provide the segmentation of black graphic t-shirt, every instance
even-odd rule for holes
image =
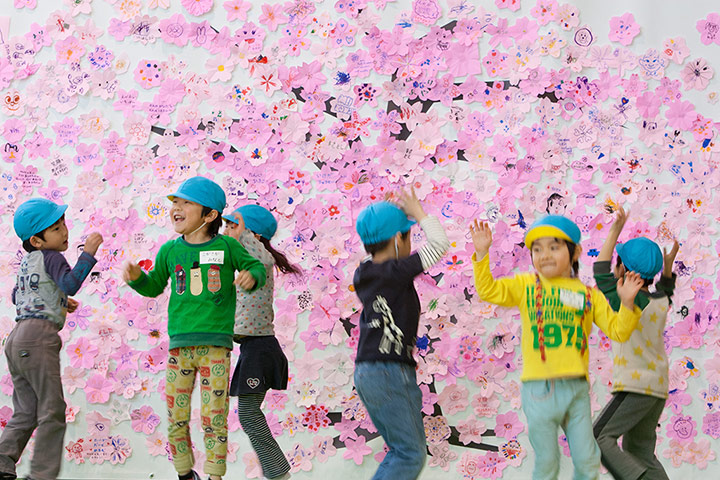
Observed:
[[[413,352],[416,342],[420,310],[420,302],[413,281],[415,277],[424,271],[420,255],[414,253],[407,258],[376,263],[368,259],[356,269],[353,281],[355,290],[362,303],[363,307],[360,318],[360,333],[356,363],[371,361],[388,361],[405,363],[415,365]]]

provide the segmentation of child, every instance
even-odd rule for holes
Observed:
[[[574,479],[596,479],[600,465],[600,452],[592,434],[591,412],[589,395],[587,339],[595,322],[612,340],[624,341],[629,338],[640,316],[640,309],[634,309],[633,301],[642,284],[639,275],[630,273],[617,281],[617,291],[622,303],[619,312],[615,313],[601,293],[582,284],[577,275],[581,233],[575,223],[563,216],[550,215],[530,226],[525,237],[525,244],[530,250],[535,273],[518,274],[513,277],[494,280],[490,271],[488,252],[493,240],[489,226],[476,220],[470,230],[475,249],[473,264],[476,288],[481,300],[507,307],[519,306],[522,322],[522,337],[521,344],[523,359],[522,386],[522,405],[527,418],[530,441],[536,455],[533,479],[556,479],[559,471],[558,426],[562,427],[567,437],[575,470]]]
[[[202,177],[193,177],[183,182],[174,194],[167,196],[172,202],[170,216],[174,230],[183,236],[161,245],[153,270],[146,274],[135,263],[126,263],[123,274],[124,280],[141,295],[155,297],[161,294],[171,277],[171,291],[168,312],[169,353],[166,372],[166,395],[169,414],[168,441],[179,480],[200,480],[193,468],[194,461],[188,424],[191,413],[190,401],[197,373],[201,379],[201,415],[206,453],[205,472],[214,480],[223,476],[226,471],[228,394],[228,383],[236,298],[233,276],[235,270],[240,271],[234,283],[249,292],[265,284],[265,268],[234,239],[218,234],[222,222],[221,213],[225,206],[225,195],[219,184]]]
[[[75,310],[79,304],[67,296],[76,294],[97,261],[94,256],[103,240],[99,233],[91,233],[86,239],[83,252],[72,270],[62,253],[68,248],[68,230],[65,223],[66,207],[41,198],[33,198],[18,206],[14,218],[14,228],[27,253],[21,262],[12,296],[17,311],[16,324],[5,343],[5,353],[13,384],[13,413],[0,438],[0,480],[16,479],[15,466],[36,427],[37,431],[30,476],[37,479],[56,479],[62,463],[65,427],[65,404],[61,380],[59,355],[62,343],[58,333],[64,325],[67,313]]]
[[[245,205],[235,210],[232,216],[224,216],[226,223],[225,234],[239,241],[251,255],[260,260],[266,268],[266,284],[251,294],[239,289],[235,319],[234,338],[240,345],[240,355],[231,381],[230,396],[238,396],[238,416],[243,429],[248,436],[261,464],[265,479],[289,478],[290,465],[271,433],[264,414],[260,408],[268,389],[286,390],[288,381],[288,362],[274,334],[273,322],[274,318],[273,305],[274,284],[273,265],[283,273],[300,273],[299,269],[289,263],[286,257],[271,246],[270,241],[277,229],[277,222],[268,210],[258,205]]]
[[[427,453],[425,432],[422,417],[422,394],[417,384],[413,354],[419,322],[420,302],[412,280],[439,261],[449,247],[449,241],[437,218],[426,215],[413,190],[399,198],[402,209],[388,202],[374,203],[362,210],[358,217],[356,228],[367,252],[373,256],[359,265],[353,279],[355,290],[363,305],[359,323],[360,333],[354,377],[358,394],[368,412],[373,423],[385,441],[389,450],[372,479],[413,479],[418,477],[423,467]],[[408,215],[413,217],[425,232],[428,244],[411,255],[410,227],[416,222],[408,219]]]
[[[667,474],[655,455],[656,429],[668,396],[668,363],[663,334],[675,284],[672,266],[679,247],[676,241],[670,252],[663,254],[656,243],[644,237],[635,238],[614,247],[627,219],[625,212],[621,206],[617,211],[617,216],[594,265],[594,274],[598,287],[604,293],[614,310],[620,306],[615,277],[622,278],[629,269],[639,273],[645,283],[635,300],[635,304],[643,310],[638,328],[634,330],[629,340],[624,343],[612,343],[614,361],[612,398],[595,422],[594,433],[602,453],[602,463],[616,479],[636,480],[640,478],[667,479]],[[618,252],[618,258],[614,277],[610,270],[613,247]],[[648,288],[656,275],[662,269],[663,273],[656,285],[656,293],[650,293]],[[622,450],[618,445],[618,439],[622,435]]]

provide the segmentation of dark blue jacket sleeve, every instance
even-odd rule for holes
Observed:
[[[92,256],[85,252],[81,254],[75,266],[71,269],[66,259],[60,252],[52,250],[43,250],[45,269],[48,274],[65,294],[71,296],[77,293],[85,279],[90,273],[97,260]]]

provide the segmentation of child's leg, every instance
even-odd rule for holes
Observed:
[[[59,355],[62,343],[55,326],[46,320],[38,319],[27,319],[17,325],[11,348],[7,351],[9,367],[13,373],[14,386],[13,403],[17,409],[5,430],[10,436],[3,435],[0,451],[20,455],[36,425],[37,428],[33,459],[31,463],[31,475],[36,478],[56,478],[61,466],[64,449],[65,417],[66,404],[64,400],[61,380]],[[14,428],[8,431],[16,419],[16,413],[19,414]],[[12,441],[18,442],[10,447]]]
[[[390,449],[372,479],[414,479],[418,477],[425,463],[427,452],[425,433],[422,418],[422,394],[417,384],[414,366],[393,362],[362,362],[356,365],[354,378],[358,393],[374,424]]]
[[[166,398],[169,416],[168,435],[168,441],[173,459],[174,466],[179,475],[186,474],[193,468],[194,462],[189,426],[191,415],[191,407],[190,402],[195,380],[197,366],[195,356],[195,347],[180,347],[169,350],[166,372]]]
[[[290,466],[283,452],[272,435],[265,416],[260,408],[266,392],[251,394],[243,394],[238,396],[238,413],[240,422],[244,431],[248,436],[262,466],[263,474],[266,478],[272,479],[280,477],[290,471]]]
[[[204,438],[206,457],[204,469],[207,474],[221,477],[226,473],[227,441],[228,430],[227,423],[229,404],[228,389],[231,349],[223,347],[207,346],[197,347],[198,362],[201,381],[201,416],[203,429],[205,433]]]
[[[555,389],[556,382],[551,380],[524,381],[521,390],[522,406],[527,419],[529,439],[535,453],[535,461],[532,480],[556,480],[558,475],[560,455],[558,441],[558,427],[565,412],[565,406],[559,404]]]
[[[574,480],[594,480],[599,477],[600,463],[600,450],[594,437],[591,416],[591,410],[589,392],[589,386],[586,380],[582,379],[570,379],[558,381],[558,394],[568,399],[567,413],[562,426],[566,434],[574,467]]]
[[[19,323],[9,336],[4,349],[13,384],[13,413],[2,433],[0,440],[0,473],[16,474],[16,465],[34,430],[37,425],[37,397],[29,382],[21,373],[25,369],[21,366],[28,360],[34,361],[35,355],[31,358],[23,356],[15,347],[15,339]]]
[[[668,476],[655,454],[656,442],[656,430],[658,422],[666,403],[665,399],[635,394],[628,394],[643,398],[645,406],[644,414],[635,426],[624,435],[622,443],[624,451],[633,455],[645,465],[647,469],[643,478],[663,480],[667,480]]]

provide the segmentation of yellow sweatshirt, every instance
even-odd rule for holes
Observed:
[[[579,279],[562,277],[549,279],[541,276],[543,312],[543,325],[546,361],[541,359],[535,309],[536,276],[530,273],[495,280],[490,272],[488,255],[478,261],[474,253],[472,258],[476,290],[483,301],[507,307],[519,306],[522,322],[522,333],[521,344],[523,359],[522,381],[541,380],[564,377],[588,376],[588,350],[581,354],[582,338],[590,334],[593,321],[611,340],[623,342],[629,339],[641,315],[641,311],[636,305],[633,312],[622,305],[619,312],[614,312],[601,292],[595,288],[591,288],[591,310],[582,321],[585,307],[586,287]]]

